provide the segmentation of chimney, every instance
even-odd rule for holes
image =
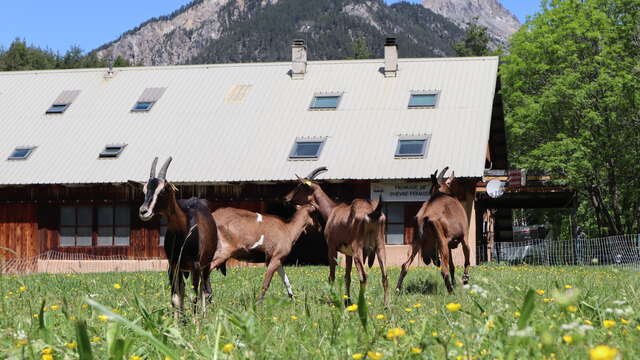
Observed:
[[[307,60],[307,49],[304,40],[300,39],[295,39],[292,43],[292,64],[291,75],[292,79],[303,79],[306,72]]]
[[[113,77],[114,75],[113,65],[114,61],[113,55],[111,55],[108,60],[108,67],[107,71],[104,76],[105,79],[108,79]]]
[[[384,73],[385,77],[396,77],[398,68],[398,50],[397,46],[396,37],[392,36],[388,36],[385,40],[384,51],[384,61],[385,59]]]

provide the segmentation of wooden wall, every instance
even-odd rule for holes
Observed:
[[[7,259],[19,257],[17,258],[33,257],[37,255],[39,250],[37,235],[37,215],[36,217],[37,207],[35,204],[7,204],[0,206],[0,257]],[[10,251],[4,250],[9,249]]]

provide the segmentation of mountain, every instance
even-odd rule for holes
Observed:
[[[271,61],[288,61],[291,55],[290,44],[292,39],[301,38],[307,41],[310,59],[340,59],[356,57],[354,43],[364,44],[373,56],[382,57],[384,36],[393,33],[398,39],[400,57],[415,57],[450,56],[455,55],[452,45],[463,38],[464,32],[461,27],[448,19],[418,4],[398,3],[388,6],[381,0],[195,0],[168,16],[152,19],[125,33],[118,39],[95,50],[95,54],[102,58],[120,56],[134,64],[145,65]]]
[[[497,39],[499,44],[506,45],[510,36],[520,28],[521,24],[516,16],[507,9],[497,0],[422,0],[422,5],[427,8],[453,21],[460,26],[465,27],[467,23],[473,22],[474,18],[478,18],[478,24],[487,27],[489,33]]]

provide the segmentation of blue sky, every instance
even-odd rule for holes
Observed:
[[[26,39],[28,43],[63,53],[73,45],[78,45],[84,50],[90,50],[117,38],[120,34],[138,25],[149,18],[168,14],[190,1],[188,0],[109,0],[105,1],[85,0],[20,0],[16,1],[0,0],[0,46],[5,48],[17,37]],[[512,11],[523,21],[539,9],[540,0],[502,0],[503,5]],[[396,1],[386,0],[391,3]]]

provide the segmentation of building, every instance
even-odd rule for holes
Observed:
[[[280,203],[282,198],[295,184],[295,174],[304,175],[320,165],[330,170],[318,179],[328,194],[345,202],[355,197],[376,197],[383,192],[386,203],[388,263],[401,264],[413,237],[412,218],[427,196],[429,174],[446,166],[455,171],[460,197],[470,217],[470,245],[473,252],[482,230],[482,216],[476,212],[476,184],[481,181],[486,167],[507,169],[506,151],[497,57],[408,59],[398,59],[395,39],[386,39],[384,60],[308,61],[304,42],[293,41],[291,62],[12,72],[0,73],[0,106],[3,110],[0,137],[0,245],[11,250],[2,256],[28,258],[50,251],[145,258],[163,257],[162,222],[141,223],[136,214],[143,197],[127,184],[127,180],[146,181],[152,158],[174,156],[167,178],[178,186],[182,197],[197,196],[209,199],[214,207],[231,206],[287,216],[292,211]],[[289,261],[305,263],[326,262],[326,247],[319,234],[310,234],[300,241]]]

